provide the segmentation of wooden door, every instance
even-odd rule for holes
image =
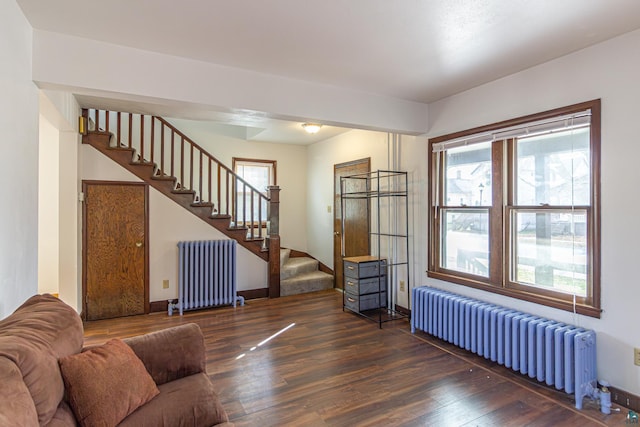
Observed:
[[[149,313],[148,266],[148,185],[141,183],[102,182],[84,181],[83,186],[84,199],[83,214],[83,312],[85,320],[94,320]]]
[[[369,246],[370,242],[369,228],[370,224],[369,201],[365,199],[345,200],[344,209],[344,256],[368,255],[370,250]],[[334,165],[334,264],[335,286],[343,289],[342,234],[343,230],[342,217],[342,207],[340,193],[341,177],[370,172],[370,158]],[[366,184],[360,182],[361,190],[366,190]],[[356,191],[356,188],[349,188],[348,191]],[[353,186],[354,182],[349,179],[349,184]]]

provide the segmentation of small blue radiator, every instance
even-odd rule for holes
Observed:
[[[558,322],[430,287],[417,287],[412,290],[413,304],[411,322],[411,331],[421,330],[528,376],[571,394],[575,392],[576,408],[582,409],[583,396],[590,396],[597,383],[596,354],[596,336],[594,331]]]
[[[178,290],[179,296],[177,304],[169,304],[169,315],[172,315],[173,309],[177,308],[181,316],[185,310],[205,308],[215,306],[232,304],[235,308],[237,300],[244,306],[244,298],[237,295],[236,256],[236,248],[237,242],[233,240],[210,240],[208,241],[186,241],[178,243],[179,272],[178,281]]]

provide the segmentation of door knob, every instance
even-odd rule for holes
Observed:
[[[136,247],[142,247],[143,243],[141,242],[136,242]]]
[[[340,232],[336,231],[333,233],[337,236],[341,235],[340,234]]]

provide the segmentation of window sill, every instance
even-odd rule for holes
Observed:
[[[427,271],[428,277],[466,286],[485,291],[510,297],[570,312],[574,312],[574,306],[572,302],[564,300],[541,295],[487,284],[470,278],[465,278],[441,272]],[[602,310],[593,306],[582,304],[575,304],[575,313],[600,319]]]

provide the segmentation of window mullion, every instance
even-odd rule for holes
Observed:
[[[504,141],[493,141],[492,146],[492,207],[490,210],[490,230],[489,234],[490,252],[490,281],[496,286],[503,287],[504,283],[503,279],[504,269],[503,255],[504,239],[505,234],[503,217],[505,167],[504,162],[505,156],[504,151]]]

